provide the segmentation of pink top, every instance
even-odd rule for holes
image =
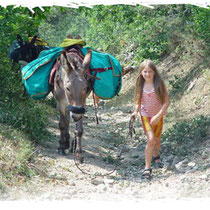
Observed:
[[[152,117],[158,113],[162,107],[161,101],[160,100],[156,94],[154,88],[150,91],[149,92],[143,89],[142,97],[141,101],[141,105],[140,114],[142,116]]]

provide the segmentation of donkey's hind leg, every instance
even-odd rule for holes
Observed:
[[[64,155],[68,152],[65,151],[68,150],[70,146],[69,143],[70,136],[69,133],[69,117],[67,117],[61,113],[60,114],[60,119],[59,123],[60,135],[59,145],[58,152],[59,155]]]

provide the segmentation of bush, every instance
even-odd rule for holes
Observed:
[[[172,153],[177,154],[186,155],[184,154],[190,153],[192,146],[195,147],[195,145],[198,145],[204,140],[208,133],[208,130],[210,126],[210,117],[201,115],[195,118],[187,120],[184,120],[173,125],[173,127],[167,131],[163,133],[162,138],[164,142],[168,144]]]
[[[84,40],[86,40],[88,45],[96,48],[100,48],[124,60],[124,57],[119,55],[125,55],[130,46],[134,46],[132,50],[134,51],[134,60],[130,62],[136,61],[138,63],[144,59],[149,58],[153,60],[157,60],[175,50],[177,47],[182,46],[183,40],[190,34],[194,36],[194,39],[199,39],[204,40],[207,44],[209,37],[210,17],[208,9],[201,8],[189,5],[165,5],[157,6],[153,9],[141,6],[119,5],[115,5],[107,6],[99,5],[92,8],[68,9],[62,11],[55,7],[51,9],[51,13],[48,17],[47,21],[43,21],[39,29],[39,33],[44,36],[47,40],[55,45],[61,42],[69,34],[75,35],[80,34]]]

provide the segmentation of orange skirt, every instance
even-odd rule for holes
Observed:
[[[141,119],[143,127],[145,133],[145,135],[148,131],[153,130],[155,137],[158,138],[160,137],[162,133],[163,123],[163,117],[161,117],[158,123],[154,126],[152,126],[150,125],[151,117],[141,116]]]

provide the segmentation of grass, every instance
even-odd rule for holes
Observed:
[[[7,189],[7,187],[12,186],[17,184],[22,180],[26,181],[28,178],[32,177],[35,173],[35,171],[27,164],[32,161],[33,161],[33,157],[32,156],[33,152],[35,149],[35,147],[27,137],[21,132],[10,127],[0,124],[0,164],[1,171],[0,175],[1,179],[1,185],[0,189],[3,190]]]
[[[0,191],[4,192],[10,187],[20,185],[39,173],[35,161],[36,159],[36,150],[37,146],[51,139],[51,134],[47,131],[46,127],[48,124],[48,117],[52,112],[52,107],[50,107],[43,102],[34,102],[30,104],[30,100],[24,104],[20,103],[13,107],[12,104],[8,104],[8,106],[4,106],[0,107],[1,112],[0,127],[0,169],[1,167],[0,176]]]
[[[0,119],[0,124],[6,125],[7,126],[11,128],[19,130],[21,132],[25,133],[30,140],[35,143],[41,143],[43,138],[45,140],[50,138],[50,134],[46,129],[47,124],[48,126],[48,116],[53,113],[52,107],[46,105],[44,101],[42,102],[34,101],[31,99],[27,98],[21,101],[15,100],[11,101],[13,102],[1,104],[0,111],[1,118]]]
[[[193,67],[193,68],[189,70],[187,74],[186,73],[181,76],[174,75],[174,78],[171,80],[169,80],[169,84],[170,84],[172,88],[169,93],[174,99],[180,99],[185,93],[188,89],[188,88],[191,83],[191,81],[193,81],[197,78],[201,77],[204,72],[202,67],[201,64],[197,64],[197,65]]]
[[[169,152],[175,155],[183,156],[188,154],[188,155],[193,151],[192,148],[196,148],[199,149],[199,144],[203,142],[206,138],[208,135],[208,130],[210,126],[210,117],[201,115],[193,118],[194,119],[183,120],[174,124],[171,128],[164,132],[162,136],[163,142],[165,142],[168,146],[167,152],[168,150]]]
[[[48,125],[48,116],[54,114],[53,107],[55,107],[55,103],[52,98],[41,101],[36,101],[31,99],[27,96],[22,97],[23,92],[23,88],[18,74],[13,71],[7,65],[8,69],[4,69],[3,74],[0,75],[0,83],[1,87],[0,92],[0,169],[0,192],[5,192],[11,187],[21,185],[35,175],[39,173],[35,165],[35,158],[37,145],[39,145],[51,139],[51,133],[46,128]],[[5,74],[7,78],[10,78],[10,82],[4,79],[6,78],[2,78]]]
[[[0,161],[0,192],[6,192],[8,188],[19,185],[21,185],[32,177],[41,173],[36,167],[40,167],[36,161],[36,150],[37,146],[51,139],[51,134],[47,129],[49,116],[54,115],[55,102],[52,98],[41,101],[37,101],[33,100],[28,97],[21,97],[23,89],[20,79],[17,74],[13,72],[8,67],[0,76]],[[208,115],[186,116],[181,116],[183,111],[189,107],[182,107],[180,114],[169,113],[166,119],[166,128],[162,137],[167,146],[167,152],[182,156],[189,154],[196,149],[199,150],[199,144],[207,138],[210,125],[210,119]],[[196,66],[186,73],[184,72],[180,77],[171,77],[169,82],[172,88],[171,92],[172,102],[171,107],[178,100],[182,103],[189,83],[194,79],[203,76],[208,82],[210,78],[208,69],[205,65],[200,68],[200,66]],[[113,99],[106,102],[106,108],[117,107],[130,117],[133,107],[133,95],[136,75],[136,71],[124,80],[124,86],[121,93]],[[126,122],[114,124],[113,129],[110,127],[105,139],[106,143],[111,144],[115,147],[120,147],[126,140],[126,132],[122,132],[122,128],[124,131],[129,128]],[[113,164],[115,161],[114,157],[109,152],[104,159],[104,161]],[[202,104],[202,100],[196,96],[196,105]],[[136,137],[139,137],[143,134],[137,129]],[[10,81],[4,78],[10,78]],[[116,132],[116,126],[119,130]]]

